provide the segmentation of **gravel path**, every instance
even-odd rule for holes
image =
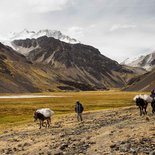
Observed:
[[[87,112],[83,114],[84,122],[76,122],[76,115],[69,115],[63,116],[59,119],[53,121],[52,126],[48,129],[43,128],[39,131],[37,124],[33,123],[31,124],[27,124],[21,128],[4,131],[4,133],[0,135],[0,154],[29,155],[81,155],[85,154],[90,155],[112,155],[123,154],[121,155],[130,154],[152,154],[155,149],[155,117],[149,112],[148,116],[139,116],[139,110],[135,107],[130,107],[126,108],[122,108],[118,109],[101,111],[91,112]]]

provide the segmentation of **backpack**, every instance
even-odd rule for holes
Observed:
[[[75,111],[78,113],[82,113],[84,109],[81,103],[78,103],[75,107]]]
[[[84,108],[82,104],[80,102],[80,106],[79,104],[81,111],[82,113],[84,109]]]

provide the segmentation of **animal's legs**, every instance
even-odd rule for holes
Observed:
[[[38,120],[40,121],[40,125],[39,129],[41,129],[42,124],[42,120]]]
[[[143,111],[142,112],[142,108],[143,107],[139,106],[140,110],[140,117],[142,115]]]

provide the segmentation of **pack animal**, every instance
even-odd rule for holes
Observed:
[[[147,111],[146,111],[148,103],[143,99],[141,98],[137,98],[136,101],[136,105],[139,107],[140,111],[140,115],[145,114],[143,115],[147,114]]]
[[[39,124],[39,128],[40,130],[42,126],[47,128],[48,127],[49,129],[51,121],[51,117],[54,113],[51,109],[47,108],[41,108],[43,109],[39,109],[34,112],[34,121],[37,121],[39,118],[40,126]],[[47,120],[46,121],[46,122],[43,121]]]
[[[137,106],[139,107],[140,111],[140,115],[142,115],[145,114],[143,115],[147,114],[147,109],[148,103],[152,103],[153,100],[152,97],[151,97],[148,95],[137,95],[134,97],[134,101],[135,101]]]
[[[151,101],[152,112],[154,115],[155,111],[155,99],[153,99],[152,103]]]

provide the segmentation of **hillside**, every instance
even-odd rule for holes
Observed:
[[[104,90],[115,87],[119,88],[122,87],[133,77],[140,74],[145,73],[145,71],[137,69],[130,68],[119,64],[115,61],[108,58],[102,55],[99,50],[91,46],[80,44],[69,44],[53,38],[44,36],[37,39],[16,40],[12,43],[16,46],[17,51],[15,51],[9,47],[1,44],[0,48],[1,60],[1,68],[0,75],[1,84],[0,92],[40,92],[44,91],[67,90],[96,90],[100,89]]]
[[[127,87],[123,90],[130,91],[150,91],[155,88],[155,69],[150,72],[146,73],[143,75],[138,76],[132,79],[128,82]]]
[[[68,115],[62,116],[58,119],[52,118],[52,126],[48,129],[42,128],[40,131],[38,128],[38,124],[34,123],[29,123],[17,128],[15,127],[10,130],[6,130],[1,134],[0,139],[0,154],[5,154],[22,155],[26,154],[29,155],[33,154],[36,155],[40,154],[57,155],[71,155],[75,154],[80,155],[90,155],[95,154],[99,155],[120,154],[148,154],[155,151],[155,131],[154,122],[155,116],[151,114],[151,108],[149,111],[147,118],[146,117],[139,116],[139,110],[134,106],[132,107],[115,109],[113,110],[108,110],[92,112],[87,112],[83,114],[84,121],[79,124],[76,120],[76,115]]]
[[[140,69],[141,71],[140,73],[132,68],[127,67],[119,64],[117,62],[106,57],[99,52],[99,50],[91,46],[80,44],[68,44],[59,40],[49,37],[44,36],[37,39],[16,40],[12,43],[16,46],[18,52],[21,53],[26,56],[27,59],[33,63],[39,65],[47,65],[60,71],[65,75],[73,80],[77,81],[81,80],[87,82],[95,84],[97,86],[115,87],[122,87],[131,77],[129,76],[133,76],[139,74],[146,73]],[[60,79],[61,81],[64,79]]]
[[[57,75],[57,71],[53,69],[49,66],[43,66],[45,65],[38,66],[29,61],[22,55],[13,50],[9,47],[5,46],[2,44],[0,44],[0,92],[5,93],[34,92],[38,92],[51,91],[60,90],[59,87],[61,88],[61,85],[58,79],[59,75]],[[76,86],[71,88],[73,89],[84,90],[93,90],[94,88],[90,85],[83,83],[79,82],[79,86],[75,85]],[[72,85],[76,84],[73,81]]]
[[[2,44],[0,44],[0,92],[18,92],[39,91],[39,89],[32,85],[31,81],[26,78],[25,73],[28,73],[30,69],[31,71],[30,63],[21,55],[17,53],[10,48],[5,46]]]

